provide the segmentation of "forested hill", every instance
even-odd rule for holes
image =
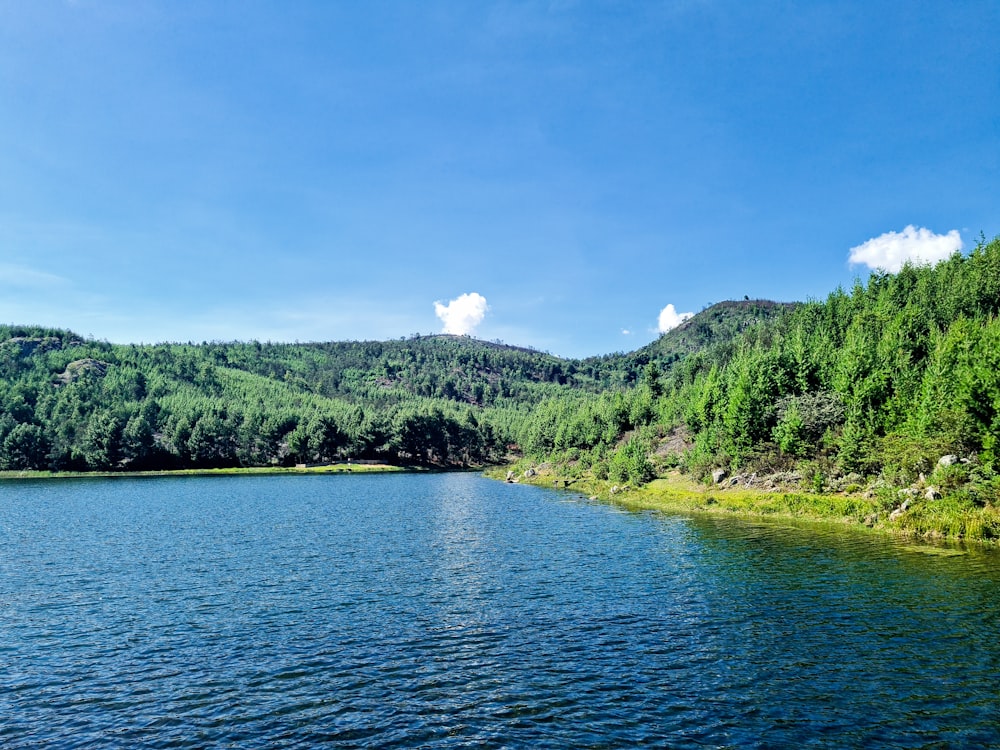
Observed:
[[[638,383],[646,366],[653,362],[660,371],[666,371],[689,354],[710,349],[731,347],[738,336],[751,327],[771,320],[796,308],[798,303],[782,303],[765,300],[748,300],[726,301],[711,305],[678,326],[662,335],[649,344],[633,352],[614,354],[584,359],[577,368],[596,377],[604,387],[633,385]]]
[[[550,462],[567,476],[590,476],[639,485],[674,467],[703,478],[715,469],[799,477],[816,489],[862,484],[874,477],[893,485],[918,485],[974,504],[1000,501],[1000,241],[995,240],[930,267],[907,266],[897,274],[873,274],[849,290],[837,289],[825,300],[790,305],[748,300],[716,304],[637,352],[570,361],[546,353],[462,337],[430,336],[391,341],[302,344],[224,343],[123,346],[84,339],[68,331],[0,325],[0,467],[91,470],[284,464],[359,457],[443,467],[476,465],[518,458]]]
[[[326,461],[350,457],[449,467],[503,461],[514,451],[536,405],[545,400],[572,402],[635,382],[638,365],[626,355],[582,361],[563,359],[540,351],[445,334],[386,341],[279,344],[252,342],[140,345],[111,345],[66,331],[27,326],[0,326],[0,468],[79,470],[209,467]],[[743,324],[720,328],[730,338]],[[700,315],[685,328],[698,331]],[[717,309],[706,311],[717,328]],[[673,359],[658,357],[667,367]]]
[[[508,440],[493,425],[507,423],[533,404],[571,388],[597,387],[568,362],[539,352],[451,336],[428,337],[397,341],[312,344],[211,343],[119,346],[85,339],[68,331],[19,326],[0,327],[0,469],[41,468],[87,470],[199,467],[326,461],[347,457],[444,466],[478,464],[504,458]]]
[[[1000,501],[1000,253],[1000,240],[983,241],[967,256],[957,254],[935,266],[906,266],[897,274],[875,273],[849,291],[837,289],[826,299],[793,306],[747,328],[733,338],[695,350],[675,362],[668,372],[651,361],[636,388],[609,392],[574,403],[552,399],[538,405],[520,440],[530,456],[561,463],[566,474],[591,475],[638,485],[674,466],[702,478],[720,468],[748,476],[781,474],[817,489],[865,486],[875,479],[886,487],[901,487],[918,497],[943,495],[971,507]],[[899,500],[892,490],[886,502]]]
[[[327,396],[382,404],[407,401],[415,396],[462,402],[478,406],[530,402],[559,392],[559,385],[595,390],[599,387],[592,374],[578,369],[577,363],[534,350],[452,335],[435,335],[388,341],[340,342],[305,344],[206,344],[201,347],[213,363],[240,369],[270,378],[292,382],[306,390]]]

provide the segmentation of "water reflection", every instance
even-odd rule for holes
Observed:
[[[0,745],[17,748],[75,743],[170,746],[582,746],[967,746],[999,744],[998,557],[986,550],[949,558],[923,555],[908,543],[831,528],[630,513],[553,491],[490,482],[466,473],[429,476],[247,478],[0,485],[0,643],[6,667],[0,678]]]

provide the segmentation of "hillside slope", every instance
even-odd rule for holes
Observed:
[[[635,381],[635,356],[583,361],[562,359],[543,352],[465,337],[442,335],[383,341],[278,344],[251,342],[122,346],[84,339],[71,331],[28,326],[0,326],[0,469],[95,470],[153,468],[191,468],[333,460],[347,457],[446,466],[478,464],[505,459],[537,404],[547,400],[574,402],[584,396],[622,388]],[[731,337],[741,328],[717,306],[691,320],[692,331],[720,330],[712,339]]]
[[[520,455],[565,466],[567,472],[641,484],[674,466],[701,478],[720,468],[744,474],[783,472],[819,487],[861,483],[869,478],[978,503],[993,503],[1000,481],[1000,241],[996,240],[930,267],[906,267],[896,275],[876,273],[849,291],[837,289],[825,301],[793,304],[748,300],[715,304],[636,352],[570,361],[542,352],[456,336],[417,337],[392,341],[297,344],[222,343],[121,346],[83,339],[69,331],[0,325],[0,468],[104,469],[261,465],[353,457],[445,467],[499,462]]]
[[[867,487],[881,497],[887,513],[897,511],[925,519],[927,528],[938,531],[948,507],[960,509],[960,526],[1000,501],[1000,239],[981,243],[968,255],[956,255],[933,266],[906,266],[897,274],[876,273],[849,291],[835,290],[826,300],[785,307],[727,340],[693,348],[665,370],[654,365],[656,348],[679,343],[658,340],[634,389],[569,401],[552,400],[541,403],[518,434],[529,457],[562,466],[563,475],[601,478],[638,485],[675,467],[698,478],[733,476],[745,487],[763,477],[820,490]],[[974,534],[1000,537],[1000,523],[993,520]]]

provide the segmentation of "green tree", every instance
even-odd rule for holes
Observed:
[[[18,469],[42,469],[47,467],[47,453],[48,445],[42,429],[38,425],[21,423],[15,426],[3,440],[0,450],[0,467],[7,470]]]

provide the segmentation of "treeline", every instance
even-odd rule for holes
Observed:
[[[901,485],[929,477],[945,491],[969,491],[977,501],[997,494],[1000,451],[1000,239],[932,266],[908,266],[896,274],[875,273],[849,290],[837,289],[825,300],[791,305],[752,300],[717,304],[637,352],[571,361],[536,351],[453,336],[416,337],[394,341],[309,344],[219,343],[122,346],[84,339],[68,331],[0,325],[0,468],[100,470],[283,464],[361,458],[444,467],[482,465],[521,457],[560,464],[562,472],[640,484],[673,467],[702,478],[719,468],[749,473],[794,472],[820,488],[837,478],[879,477]]]
[[[531,457],[558,460],[570,471],[589,471],[639,483],[670,465],[704,476],[715,467],[747,472],[797,471],[809,474],[818,489],[832,476],[878,476],[900,485],[930,478],[944,490],[967,486],[971,479],[983,495],[995,495],[1000,459],[1000,241],[982,242],[967,256],[957,255],[934,266],[906,266],[897,274],[876,273],[849,291],[838,289],[825,300],[787,307],[729,337],[722,336],[678,360],[652,356],[637,387],[624,392],[544,401],[521,426],[518,439]],[[941,456],[955,456],[955,462],[939,464]]]
[[[249,466],[329,461],[352,458],[444,467],[478,465],[505,459],[508,440],[493,426],[513,424],[534,403],[575,377],[571,364],[542,353],[453,337],[435,337],[405,341],[304,345],[245,343],[168,344],[152,346],[118,346],[82,339],[69,331],[0,325],[0,469],[96,470]]]
[[[198,347],[206,358],[213,363],[292,383],[303,390],[330,397],[363,400],[378,406],[409,401],[414,397],[447,400],[484,407],[533,402],[561,391],[560,385],[595,390],[601,386],[595,377],[596,369],[578,369],[578,363],[533,350],[449,335],[439,335],[380,342],[337,342],[309,344],[212,343]]]

